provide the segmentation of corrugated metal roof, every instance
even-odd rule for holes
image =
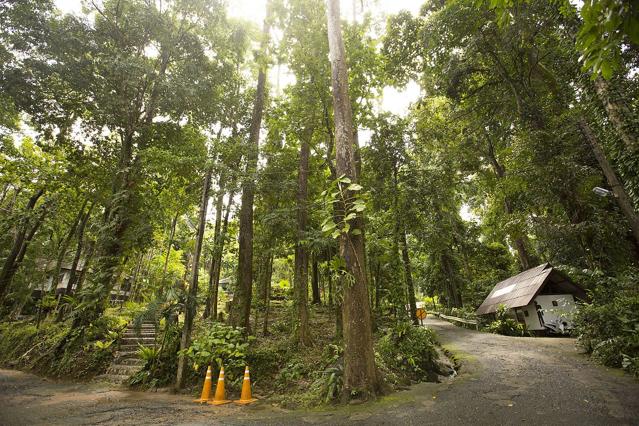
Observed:
[[[491,292],[482,304],[476,311],[477,315],[482,315],[492,313],[496,311],[498,306],[502,304],[509,308],[514,308],[527,306],[538,292],[553,269],[548,263],[544,263],[505,280],[495,285]]]

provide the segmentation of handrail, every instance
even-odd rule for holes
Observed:
[[[479,324],[477,320],[471,320],[452,316],[446,315],[440,313],[434,312],[429,312],[432,314],[436,315],[445,320],[471,325],[475,326],[475,329],[478,330],[479,328]]]

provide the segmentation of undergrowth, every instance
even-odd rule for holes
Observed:
[[[576,316],[574,333],[577,335],[579,344],[597,361],[605,365],[612,367],[622,368],[635,377],[639,377],[639,291],[636,286],[639,281],[639,270],[630,270],[619,278],[598,276],[592,277],[598,284],[591,287],[595,290],[590,291],[591,302],[581,305]]]
[[[103,373],[107,368],[112,359],[115,348],[114,343],[126,325],[126,321],[118,317],[104,316],[82,331],[70,330],[69,323],[42,322],[38,328],[32,323],[21,321],[0,323],[0,364],[7,367],[33,371],[50,377],[64,377],[80,379],[88,379]],[[59,343],[66,338],[69,344],[61,348]]]

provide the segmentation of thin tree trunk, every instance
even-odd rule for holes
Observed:
[[[520,262],[523,271],[529,269],[538,262],[530,253],[528,249],[527,239],[524,237],[510,235],[512,240]],[[494,147],[489,135],[486,134],[488,143],[487,157],[498,179],[504,179],[506,172],[504,167],[499,162],[494,151]],[[504,212],[508,215],[514,214],[509,198],[504,198]]]
[[[297,313],[297,328],[296,339],[298,343],[303,346],[311,346],[311,340],[309,326],[308,295],[308,249],[304,242],[306,237],[308,217],[307,207],[310,146],[308,141],[312,135],[312,130],[301,138],[300,157],[299,162],[297,195],[296,199],[297,205],[297,239],[295,249],[295,268],[294,285]]]
[[[331,308],[334,304],[333,291],[332,274],[330,269],[330,265],[328,264],[327,263],[326,270],[327,281],[328,291],[328,304]]]
[[[82,211],[83,215],[78,230],[76,250],[72,263],[68,282],[64,294],[69,295],[72,293],[74,284],[76,284],[76,278],[77,270],[81,256],[82,256],[84,241],[84,234],[86,226],[91,214],[94,204],[91,204],[86,212]],[[65,312],[68,308],[67,304],[65,303],[59,307],[56,317],[56,321],[59,322],[63,320]],[[86,258],[83,267],[83,271],[88,267],[87,262]],[[76,286],[76,293],[79,287]]]
[[[629,223],[637,246],[639,246],[639,217],[634,209],[631,201],[624,188],[606,157],[603,148],[590,127],[586,121],[582,119],[578,124],[583,134],[590,145],[597,160],[615,196],[615,200]]]
[[[214,290],[213,291],[214,274],[216,262],[215,250],[211,255],[209,271],[208,289],[205,307],[203,314],[203,319],[206,319],[210,317]],[[215,316],[213,319],[216,320]],[[217,227],[217,220],[216,225]]]
[[[409,302],[411,320],[416,326],[419,322],[417,318],[416,311],[417,310],[414,286],[412,278],[412,273],[408,249],[407,241],[406,232],[404,231],[401,236],[402,250],[402,259],[404,268],[405,282],[406,284]]]
[[[129,294],[125,300],[127,301],[131,300],[132,301],[137,292],[137,290],[139,287],[139,278],[142,267],[144,256],[144,252],[140,253],[136,268],[134,273],[133,280],[132,284],[129,290]]]
[[[192,277],[185,304],[185,318],[181,336],[180,347],[182,351],[188,349],[190,344],[193,322],[197,309],[197,295],[199,272],[199,264],[206,224],[206,217],[209,198],[209,190],[212,171],[210,168],[206,174],[203,185],[202,195],[199,214],[199,219],[195,250],[193,256]],[[176,389],[181,389],[184,384],[186,364],[187,360],[186,356],[180,354],[178,357],[178,362],[176,384]]]
[[[270,309],[271,282],[272,277],[273,255],[271,254],[268,261],[265,282],[265,311],[263,327],[263,335],[265,336],[269,335],[268,328]]]
[[[228,229],[229,218],[231,209],[232,209],[234,196],[234,191],[229,192],[229,202],[228,202],[225,214],[221,233],[219,246],[217,250],[213,272],[214,282],[213,280],[212,309],[212,316],[216,321],[218,318],[218,311],[217,307],[218,305],[219,285],[225,242]]]
[[[379,260],[376,265],[375,282],[376,286],[375,295],[375,304],[374,308],[378,315],[381,315],[380,309],[381,295],[381,266]]]
[[[164,262],[162,275],[161,282],[163,287],[167,272],[171,249],[172,249],[173,241],[175,233],[177,222],[180,213],[176,213],[172,220],[169,239],[167,247],[167,251]]]
[[[29,230],[29,225],[30,221],[29,217],[33,211],[38,200],[44,192],[41,188],[31,196],[25,208],[25,216],[22,220],[12,247],[0,273],[0,304],[4,301],[5,295],[18,268],[19,262],[17,261],[19,257]]]
[[[319,305],[322,303],[320,291],[320,287],[319,270],[317,256],[313,254],[312,259],[312,281],[311,279],[312,287],[312,303]]]
[[[71,293],[76,280],[76,273],[82,253],[83,246],[84,242],[84,236],[85,230],[93,208],[95,204],[91,204],[86,212],[83,216],[82,221],[78,230],[77,244],[76,251],[72,264],[69,280],[65,292],[67,295]],[[83,268],[87,266],[84,264]]]
[[[12,184],[10,183],[5,183],[4,187],[3,188],[2,195],[0,198],[0,207],[3,204],[7,194],[8,194],[9,190],[12,186]]]
[[[82,289],[84,281],[85,281],[86,275],[94,257],[95,251],[95,244],[89,240],[88,245],[87,253],[83,268],[78,277],[78,282],[76,286],[76,294]]]
[[[462,307],[462,302],[457,285],[456,277],[453,268],[451,260],[448,254],[444,253],[441,258],[444,271],[447,277],[446,283],[448,296],[449,307]]]
[[[84,211],[88,202],[88,199],[85,199],[72,224],[67,235],[61,245],[55,267],[53,278],[55,285],[53,286],[55,291],[59,282],[59,277],[63,261],[66,254],[71,241],[76,232],[77,227],[84,215]]]
[[[245,333],[249,333],[250,321],[250,312],[252,296],[253,266],[253,211],[255,184],[259,147],[259,135],[262,119],[265,89],[266,71],[265,61],[260,61],[262,65],[259,70],[255,100],[253,108],[249,134],[249,145],[248,149],[246,175],[244,179],[242,191],[242,204],[239,216],[239,234],[238,281],[229,323],[235,326],[245,327]],[[261,51],[262,57],[266,54],[269,25],[267,16],[264,21],[262,46]]]
[[[213,249],[211,253],[211,262],[209,272],[209,278],[207,298],[205,309],[203,314],[203,318],[207,318],[210,316],[213,299],[213,292],[217,293],[217,288],[214,290],[215,273],[220,243],[221,224],[224,205],[223,199],[225,192],[226,179],[224,174],[222,171],[219,178],[219,187],[216,202],[216,213],[214,229]],[[217,319],[214,315],[215,321]]]
[[[29,231],[24,240],[21,247],[15,262],[15,267],[17,271],[17,269],[23,261],[27,250],[30,243],[35,235],[42,224],[49,211],[48,211],[43,204],[40,208],[40,213],[35,222]]]
[[[340,240],[340,255],[344,258],[347,272],[352,278],[353,282],[343,288],[342,312],[344,343],[344,373],[343,396],[344,400],[354,397],[365,399],[375,396],[379,390],[379,380],[376,369],[373,345],[371,319],[368,292],[363,233],[363,219],[361,215],[349,221],[351,230],[342,234]],[[327,14],[329,47],[331,63],[335,128],[336,160],[337,175],[350,178],[352,183],[357,181],[357,175],[354,152],[354,130],[351,106],[348,90],[348,74],[343,41],[341,33],[338,0],[329,0]],[[350,210],[350,200],[342,208],[342,212]],[[350,199],[354,194],[348,190],[346,196]]]
[[[610,120],[629,152],[639,154],[639,143],[631,123],[630,122],[632,114],[628,107],[618,95],[615,89],[612,89],[607,81],[599,76],[595,81],[595,88],[598,95],[605,108]]]

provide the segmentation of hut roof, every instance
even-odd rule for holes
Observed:
[[[584,290],[575,284],[568,278],[555,269],[548,263],[543,264],[520,273],[496,284],[488,296],[476,311],[477,315],[483,315],[496,312],[498,306],[504,304],[508,309],[527,306],[548,282],[552,281],[554,285],[554,291],[565,293],[572,294],[581,299],[587,298]]]

